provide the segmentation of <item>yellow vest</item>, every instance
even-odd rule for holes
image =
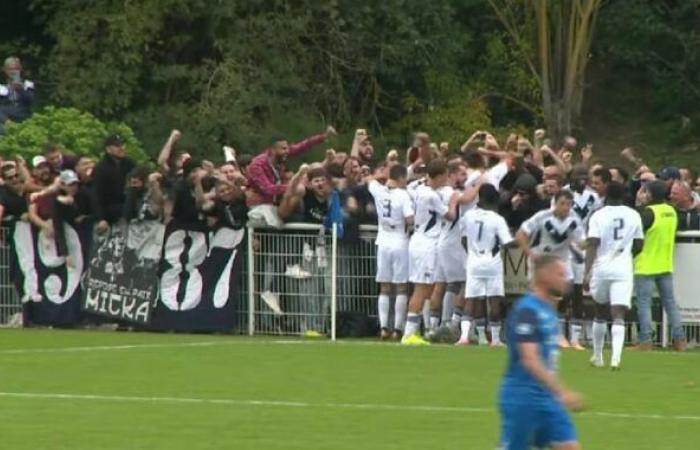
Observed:
[[[675,238],[678,222],[677,214],[674,208],[667,204],[655,204],[647,207],[653,212],[654,218],[653,225],[646,231],[643,250],[635,259],[635,274],[642,275],[653,275],[673,272],[673,263],[675,242]]]

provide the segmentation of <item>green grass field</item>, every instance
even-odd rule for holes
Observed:
[[[282,341],[238,337],[39,330],[0,330],[0,415],[2,448],[15,450],[28,449],[378,449],[495,449],[499,423],[494,404],[506,354],[504,350],[435,346],[419,348],[366,342]],[[641,353],[625,352],[621,373],[593,369],[587,365],[588,353],[565,353],[562,359],[563,374],[569,385],[585,393],[591,409],[574,417],[585,449],[688,450],[700,447],[700,353],[676,354],[663,352]]]

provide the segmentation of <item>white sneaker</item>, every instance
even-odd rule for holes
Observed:
[[[266,291],[261,294],[261,298],[266,305],[277,315],[282,315],[283,313],[279,305],[279,299],[278,294],[273,293],[270,291]]]
[[[294,264],[286,267],[285,276],[296,279],[309,279],[312,275],[311,273],[302,269],[298,264]]]
[[[602,358],[597,358],[594,356],[592,356],[589,361],[590,361],[590,363],[593,367],[600,368],[604,367],[604,362]]]

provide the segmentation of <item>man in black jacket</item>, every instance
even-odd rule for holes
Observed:
[[[110,225],[114,224],[121,218],[125,201],[125,193],[127,174],[133,170],[136,165],[134,161],[126,156],[126,145],[122,137],[118,135],[111,135],[105,142],[105,154],[93,171],[94,190],[96,201],[97,231],[103,233],[107,231]]]

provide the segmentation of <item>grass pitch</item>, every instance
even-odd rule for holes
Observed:
[[[399,449],[495,449],[498,439],[497,390],[507,357],[504,349],[458,348],[447,346],[412,348],[369,342],[283,341],[237,337],[41,330],[1,330],[0,335],[0,419],[3,449],[100,449]],[[700,353],[624,353],[621,373],[592,369],[587,362],[589,353],[565,352],[562,358],[563,376],[569,385],[585,393],[591,409],[574,417],[585,449],[686,450],[700,447]]]

